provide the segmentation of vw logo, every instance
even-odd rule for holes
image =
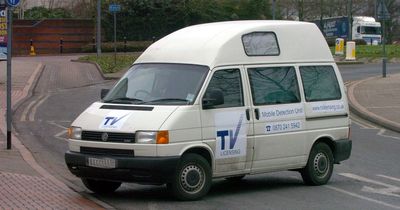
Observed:
[[[107,133],[103,133],[101,136],[101,140],[103,141],[107,141],[109,136],[108,135]]]

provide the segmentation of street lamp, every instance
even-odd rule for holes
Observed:
[[[100,56],[101,52],[101,0],[97,0],[97,31],[96,35],[97,41],[96,47],[97,45],[97,56]]]

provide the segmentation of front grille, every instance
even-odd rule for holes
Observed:
[[[135,141],[135,133],[125,133],[107,132],[87,131],[82,131],[82,140],[91,141],[111,142],[118,143],[134,143]],[[105,134],[103,133],[107,133],[107,137],[106,140],[103,138],[101,137]]]
[[[80,150],[80,152],[84,154],[97,155],[116,156],[134,156],[134,152],[133,150],[117,149],[96,148],[88,147],[81,147]]]

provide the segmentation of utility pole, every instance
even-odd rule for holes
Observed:
[[[388,11],[384,0],[380,0],[378,5],[376,9],[378,18],[381,22],[382,26],[382,77],[386,78],[386,65],[387,61],[386,54],[386,31],[385,27],[386,21],[390,19],[390,14]]]
[[[277,19],[276,18],[276,14],[275,16],[276,10],[276,0],[272,0],[272,12],[273,20]]]
[[[7,150],[11,149],[11,137],[12,125],[12,121],[11,90],[12,92],[11,87],[12,83],[11,78],[11,69],[12,49],[12,17],[13,7],[8,6],[7,11],[7,31],[8,29],[7,36],[7,66],[7,88],[6,92],[7,98],[7,109],[6,113],[7,119],[6,125],[7,123]]]
[[[7,88],[6,93],[7,97],[6,108],[7,106],[6,117],[6,128],[7,132],[6,136],[7,140],[7,149],[10,150],[12,144],[11,139],[12,133],[12,110],[11,95],[12,97],[11,90],[12,92],[11,87],[12,83],[11,76],[12,70],[11,72],[12,60],[12,20],[13,12],[14,8],[21,2],[18,0],[8,0],[6,1],[7,5]]]
[[[96,47],[97,45],[97,56],[100,56],[101,52],[101,0],[97,0],[97,31],[96,35],[97,41]]]
[[[352,15],[352,0],[347,0],[347,8],[348,24],[348,34],[347,41],[353,40],[352,39],[352,18],[353,20]]]

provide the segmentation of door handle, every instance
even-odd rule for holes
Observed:
[[[250,118],[250,109],[246,109],[246,118],[249,122]]]
[[[259,120],[259,109],[257,108],[254,110],[256,119]]]

